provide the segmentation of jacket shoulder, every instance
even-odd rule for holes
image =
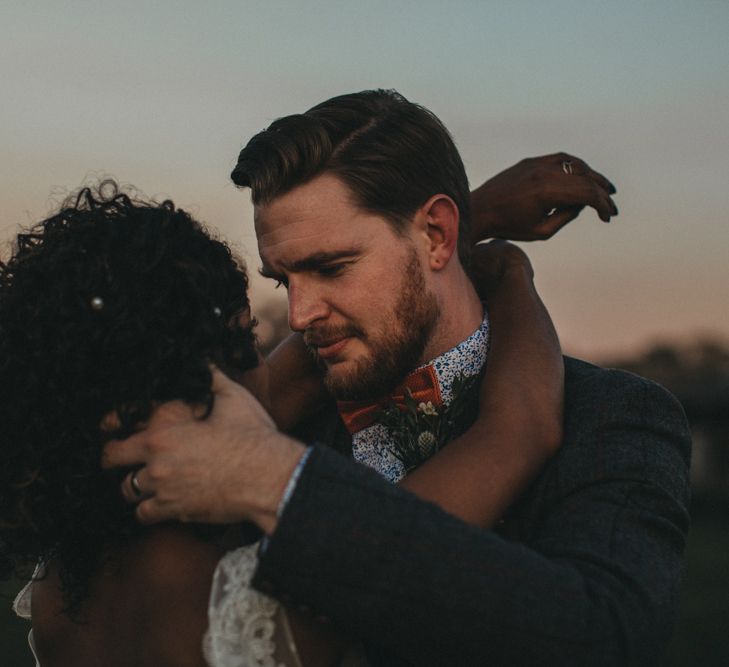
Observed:
[[[612,368],[605,368],[583,360],[565,356],[564,360],[565,374],[565,385],[566,391],[575,391],[590,392],[642,390],[664,395],[675,408],[682,412],[682,408],[675,397],[664,387],[653,381],[625,370]]]
[[[644,417],[661,416],[674,420],[682,424],[687,432],[685,412],[679,401],[664,387],[653,381],[625,370],[601,367],[594,364],[570,357],[565,357],[565,403],[566,417],[578,410],[588,409],[615,412],[623,412],[639,404],[646,409]]]
[[[577,359],[565,358],[565,428],[563,448],[555,459],[582,468],[600,469],[621,468],[620,474],[648,479],[660,471],[672,477],[683,477],[690,464],[691,436],[687,420],[681,404],[667,389],[652,381],[629,372],[617,369],[606,369]]]

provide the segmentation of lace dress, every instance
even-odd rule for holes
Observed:
[[[13,606],[13,610],[18,617],[31,621],[31,604],[32,584],[34,579],[36,579],[39,572],[39,567],[36,567],[32,580],[19,592],[14,601]],[[28,636],[28,642],[32,653],[36,661],[36,667],[41,667],[37,659],[32,628]]]
[[[208,611],[208,628],[203,640],[203,649],[206,660],[211,667],[303,667],[285,610],[277,601],[253,589],[250,584],[257,565],[258,544],[239,548],[226,554],[217,565],[212,582]]]

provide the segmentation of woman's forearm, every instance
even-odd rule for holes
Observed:
[[[438,504],[447,511],[472,524],[488,526],[498,520],[524,487],[532,480],[547,458],[556,450],[561,440],[561,407],[563,391],[563,369],[559,342],[548,314],[533,285],[530,269],[514,266],[506,271],[498,289],[492,294],[488,304],[491,326],[491,342],[487,372],[482,382],[479,417],[470,429],[406,477],[401,484],[423,498]]]
[[[268,378],[270,412],[279,429],[285,431],[292,428],[326,398],[321,372],[306,347],[300,334],[294,333],[285,338],[268,356],[265,361]]]

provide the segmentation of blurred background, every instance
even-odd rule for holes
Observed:
[[[602,364],[623,367],[661,382],[681,399],[694,429],[694,523],[689,543],[687,572],[675,639],[664,664],[725,665],[729,660],[729,266],[729,122],[729,2],[568,2],[408,1],[210,2],[10,1],[0,4],[0,156],[0,258],[18,229],[41,219],[69,193],[88,180],[110,175],[156,198],[169,197],[220,232],[245,259],[253,276],[253,301],[265,343],[286,331],[285,295],[254,274],[259,264],[247,192],[237,191],[227,177],[243,144],[276,117],[301,111],[333,95],[374,87],[393,88],[434,111],[452,131],[474,186],[523,157],[565,150],[581,157],[617,184],[620,216],[607,226],[590,211],[549,242],[528,246],[540,288],[568,353]],[[19,583],[0,584],[6,600],[0,601],[0,664],[29,665],[23,623],[12,618],[8,605]]]

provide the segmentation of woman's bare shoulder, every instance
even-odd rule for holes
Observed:
[[[202,638],[207,628],[207,606],[212,577],[221,553],[217,546],[199,539],[189,527],[171,524],[153,528],[115,552],[103,569],[92,578],[89,597],[82,604],[79,623],[72,620],[62,610],[64,606],[55,568],[51,564],[48,577],[33,586],[33,623],[40,654],[68,657],[48,664],[92,665],[99,656],[107,656],[104,664],[168,665],[198,667],[205,665],[202,653]]]
[[[164,665],[196,666],[205,664],[202,654],[202,639],[208,624],[207,609],[212,578],[219,559],[222,554],[216,545],[200,540],[190,528],[176,523],[154,529],[141,543],[131,546],[127,564],[134,570],[129,577],[130,589],[128,595],[129,613],[133,613],[134,602],[143,599],[152,630],[148,635],[149,655],[154,657],[149,664]]]
[[[143,586],[150,592],[166,593],[179,588],[187,588],[196,583],[209,590],[210,581],[218,561],[223,554],[220,548],[214,543],[200,539],[190,527],[180,524],[166,524],[152,528],[142,537],[127,545],[120,555],[120,569],[130,582]]]

